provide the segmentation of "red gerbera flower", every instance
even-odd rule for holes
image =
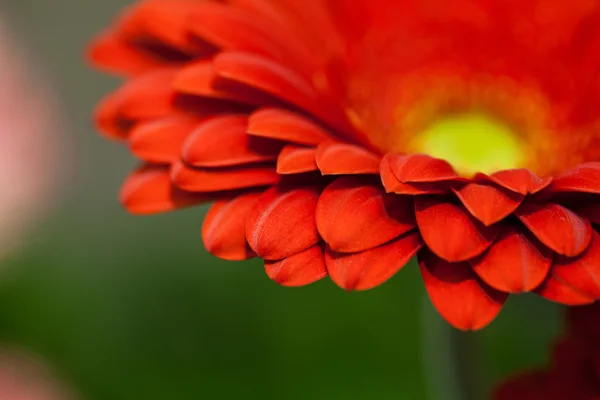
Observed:
[[[502,384],[495,394],[495,400],[600,400],[600,343],[598,339],[600,335],[600,302],[592,305],[578,307],[574,307],[568,310],[568,331],[557,343],[554,350],[552,365],[546,369],[522,374]]]
[[[257,256],[265,260],[267,275],[280,284],[298,287],[328,276],[346,290],[365,290],[385,282],[418,253],[421,272],[432,303],[449,322],[461,329],[481,329],[497,315],[509,293],[534,291],[546,298],[566,304],[586,304],[600,298],[600,54],[600,7],[598,1],[536,0],[405,0],[214,0],[146,0],[131,7],[91,45],[90,58],[97,67],[126,76],[126,84],[103,100],[96,113],[98,127],[106,136],[124,141],[145,164],[127,179],[120,197],[128,211],[139,214],[167,211],[211,200],[217,200],[204,221],[203,238],[208,251],[224,259],[239,260]]]

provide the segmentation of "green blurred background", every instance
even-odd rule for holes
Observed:
[[[66,159],[72,156],[59,210],[44,221],[27,239],[26,246],[3,262],[0,284],[0,341],[29,349],[50,361],[86,400],[179,399],[282,399],[429,399],[432,392],[444,390],[454,372],[445,352],[434,346],[448,333],[426,300],[416,264],[410,264],[389,282],[367,293],[346,293],[327,280],[302,289],[282,289],[267,278],[259,261],[236,263],[220,261],[205,252],[199,236],[204,207],[166,215],[140,218],[127,215],[116,202],[120,183],[135,163],[126,149],[96,135],[89,116],[96,101],[119,83],[88,68],[81,58],[86,42],[128,2],[121,0],[2,0],[2,5],[47,76],[52,79],[69,123],[66,138]],[[531,297],[512,297],[498,319],[485,331],[472,336],[481,342],[480,355],[485,358],[488,378],[495,381],[515,370],[544,363],[548,344],[558,329],[558,308]]]

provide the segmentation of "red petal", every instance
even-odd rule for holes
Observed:
[[[170,117],[137,124],[131,132],[129,139],[129,146],[133,154],[146,161],[160,163],[171,163],[180,157],[181,148],[185,140],[195,128],[200,124],[201,120],[195,118],[182,116]]]
[[[386,194],[379,185],[369,183],[359,179],[348,177],[336,180],[323,191],[319,200],[316,213],[316,221],[319,232],[332,251],[349,253],[363,251],[383,244],[415,228],[413,198]]]
[[[449,263],[424,250],[419,254],[421,274],[431,301],[440,314],[451,324],[460,330],[478,330],[484,328],[497,316],[508,296],[507,294],[495,290],[479,280],[467,262],[455,263]]]
[[[201,195],[182,191],[174,187],[170,179],[168,166],[146,166],[139,169],[128,177],[125,181],[121,189],[120,200],[123,205],[130,213],[137,214],[152,214],[164,212],[182,208],[211,200],[211,194]]]
[[[265,108],[257,111],[250,116],[249,120],[248,133],[252,135],[296,143],[310,145],[317,145],[324,142],[332,140],[330,135],[318,125],[299,115],[286,110],[271,108]]]
[[[173,164],[171,171],[171,177],[175,185],[184,190],[192,192],[204,192],[223,191],[265,186],[276,184],[279,180],[279,176],[276,172],[273,167],[262,165],[250,165],[228,168],[218,168],[202,169],[189,167],[180,161]]]
[[[127,138],[130,130],[134,124],[134,122],[123,117],[120,112],[120,107],[122,103],[122,98],[120,97],[118,92],[114,92],[100,100],[95,109],[93,118],[97,129],[106,137],[110,139],[122,140]]]
[[[417,232],[413,232],[389,243],[360,253],[348,254],[335,253],[328,248],[325,255],[325,260],[329,274],[335,283],[346,290],[367,290],[377,286],[388,280],[410,261],[412,257],[416,254],[423,244]]]
[[[574,258],[568,258],[560,256],[554,261],[553,268],[553,276],[573,288],[579,292],[596,299],[600,299],[600,234],[594,232],[592,236],[592,241],[584,253]]]
[[[187,65],[179,71],[174,80],[173,85],[174,89],[183,93],[194,94],[214,98],[233,100],[228,93],[218,92],[213,86],[213,82],[217,76],[211,60],[200,60]]]
[[[198,8],[199,2],[192,0],[146,0],[136,5],[130,18],[132,20],[128,23],[136,24],[137,29],[142,33],[158,40],[182,52],[189,54],[199,54],[202,47],[199,47],[198,41],[194,40],[189,32],[189,19],[192,12]]]
[[[439,182],[453,180],[461,180],[450,164],[446,161],[421,154],[402,155],[398,154],[391,154],[389,160],[391,169],[400,182],[405,183],[424,183]]]
[[[558,278],[554,276],[552,269],[551,269],[550,273],[545,281],[534,291],[539,295],[544,298],[551,301],[570,306],[584,305],[593,303],[596,299],[580,292],[576,289],[562,281]]]
[[[105,98],[97,107],[95,111],[95,118],[96,124],[101,131],[114,138],[125,138],[129,130],[137,120],[160,118],[173,115],[173,103],[175,95],[170,86],[173,74],[173,69],[160,69],[140,75],[128,80],[125,84]]]
[[[416,217],[419,228],[427,246],[437,255],[448,262],[456,262],[468,260],[484,252],[494,241],[498,233],[497,226],[486,227],[474,218],[462,207],[451,203],[446,200],[429,197],[416,197],[415,202]]]
[[[482,222],[487,226],[491,225],[502,220],[514,212],[519,207],[525,196],[496,187],[491,184],[481,183],[469,183],[455,192],[458,197],[472,215]]]
[[[333,51],[341,52],[341,39],[338,31],[334,28],[330,10],[325,1],[314,1],[280,0],[275,2],[271,0],[235,0],[235,2],[245,9],[251,11],[253,15],[268,16],[272,21],[282,23],[284,30],[279,24],[275,25],[277,36],[289,31],[296,34],[289,37],[285,36],[286,41],[298,42],[297,46],[302,44],[312,51],[304,58],[312,56],[315,62],[329,59]],[[327,38],[327,45],[323,46],[323,38]]]
[[[316,244],[319,241],[315,221],[315,211],[320,191],[308,187],[289,190],[276,187],[269,190],[261,197],[248,217],[246,229],[247,241],[259,257],[269,260],[280,260],[303,251]]]
[[[247,244],[245,232],[246,222],[247,217],[260,195],[259,193],[250,193],[242,195],[230,200],[225,200],[217,201],[210,209],[205,218],[202,230],[203,241],[206,248],[210,253],[220,258],[227,260],[244,260],[253,257],[254,254]]]
[[[292,70],[285,67],[275,61],[253,53],[237,52],[225,52],[217,56],[214,60],[215,69],[220,76],[242,82],[254,87],[259,88],[277,97],[310,110],[314,108],[313,102],[318,101],[319,95],[309,82]]]
[[[273,35],[273,21],[262,18],[254,13],[242,12],[238,9],[213,3],[203,3],[191,19],[190,28],[195,34],[224,50],[235,50],[264,55],[282,61],[286,61],[296,68],[303,67],[299,70],[306,70],[304,59],[295,56],[299,50],[293,37],[281,37],[283,31],[277,30],[277,35]]]
[[[505,226],[498,238],[486,253],[470,262],[474,270],[480,278],[492,287],[503,292],[516,293],[532,291],[542,283],[548,274],[552,261],[552,252],[546,248],[530,241],[518,228],[511,226]]]
[[[554,180],[551,187],[553,191],[566,191],[583,192],[600,194],[600,162],[592,162],[594,163],[583,164],[572,170],[568,171]]]
[[[274,61],[256,54],[237,52],[228,52],[219,54],[214,60],[214,65],[217,72],[220,76],[242,83],[261,90],[310,112],[334,126],[352,130],[345,116],[338,108],[333,106],[332,102],[325,99],[311,84],[293,70],[289,69]]]
[[[295,287],[307,285],[317,281],[327,276],[327,270],[325,264],[323,252],[320,245],[316,245],[300,253],[291,256],[279,261],[265,261],[265,269],[268,276],[274,281],[281,285],[289,287]]]
[[[227,115],[210,119],[199,126],[191,135],[184,144],[182,152],[183,160],[191,166],[200,167],[225,167],[250,163],[276,160],[281,144],[268,140],[252,137],[246,134],[247,120],[246,116]]]
[[[181,69],[176,76],[172,87],[178,92],[211,98],[225,100],[253,105],[261,105],[267,103],[273,103],[272,99],[259,92],[251,90],[218,77],[211,61],[204,60],[200,60]]]
[[[141,51],[132,46],[120,38],[116,33],[108,31],[97,36],[89,47],[87,54],[87,58],[95,67],[111,73],[130,75],[141,73],[151,69],[158,68],[165,65],[165,62]]]
[[[518,217],[541,242],[559,254],[569,257],[573,257],[582,253],[588,246],[591,240],[592,234],[592,228],[590,222],[562,206],[548,203],[549,204],[525,204],[515,212]]]
[[[284,147],[282,151],[281,151],[277,160],[277,172],[280,174],[296,174],[309,172],[318,170],[315,159],[316,149],[290,145]]]
[[[394,155],[385,155],[380,162],[380,176],[386,192],[390,193],[394,193],[402,195],[442,194],[446,193],[450,188],[439,183],[401,183],[392,171],[390,164],[391,159]]]
[[[380,167],[380,158],[374,154],[358,146],[348,144],[331,142],[322,144],[318,147],[316,156],[317,164],[323,175],[361,174],[375,174],[379,173]]]
[[[537,193],[548,186],[552,182],[552,178],[546,178],[542,179],[527,169],[515,169],[511,170],[505,170],[499,171],[489,176],[482,174],[476,176],[487,179],[505,188],[517,193],[524,195]]]
[[[127,81],[116,93],[120,97],[121,103],[119,109],[120,114],[126,118],[134,120],[169,116],[173,111],[173,103],[175,94],[172,88],[172,84],[175,73],[175,69],[166,68],[165,69],[155,70],[136,77]]]

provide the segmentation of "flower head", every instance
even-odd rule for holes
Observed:
[[[579,400],[594,400],[600,398],[600,345],[597,340],[600,335],[600,302],[592,305],[578,307],[574,307],[568,310],[569,325],[566,334],[556,343],[552,357],[552,364],[546,369],[524,373],[505,382],[497,389],[494,400],[562,400],[566,399]]]
[[[120,197],[128,211],[140,214],[167,211],[215,199],[205,220],[202,237],[209,252],[232,261],[258,256],[264,260],[268,276],[286,286],[304,285],[328,276],[346,290],[366,290],[385,282],[417,254],[423,279],[433,304],[448,321],[460,329],[481,329],[496,316],[509,294],[533,291],[548,299],[566,304],[589,304],[600,297],[600,115],[600,7],[597,1],[437,0],[223,0],[145,0],[129,8],[92,44],[89,55],[95,66],[126,77],[126,84],[103,100],[96,111],[97,126],[108,137],[124,141],[144,164],[126,180]]]

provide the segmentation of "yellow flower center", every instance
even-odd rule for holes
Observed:
[[[506,124],[486,114],[477,112],[468,112],[448,115],[436,120],[423,131],[415,137],[410,146],[412,152],[422,153],[448,161],[460,175],[469,177],[478,172],[491,173],[500,170],[518,168],[522,165],[525,159],[525,146],[522,139]]]

